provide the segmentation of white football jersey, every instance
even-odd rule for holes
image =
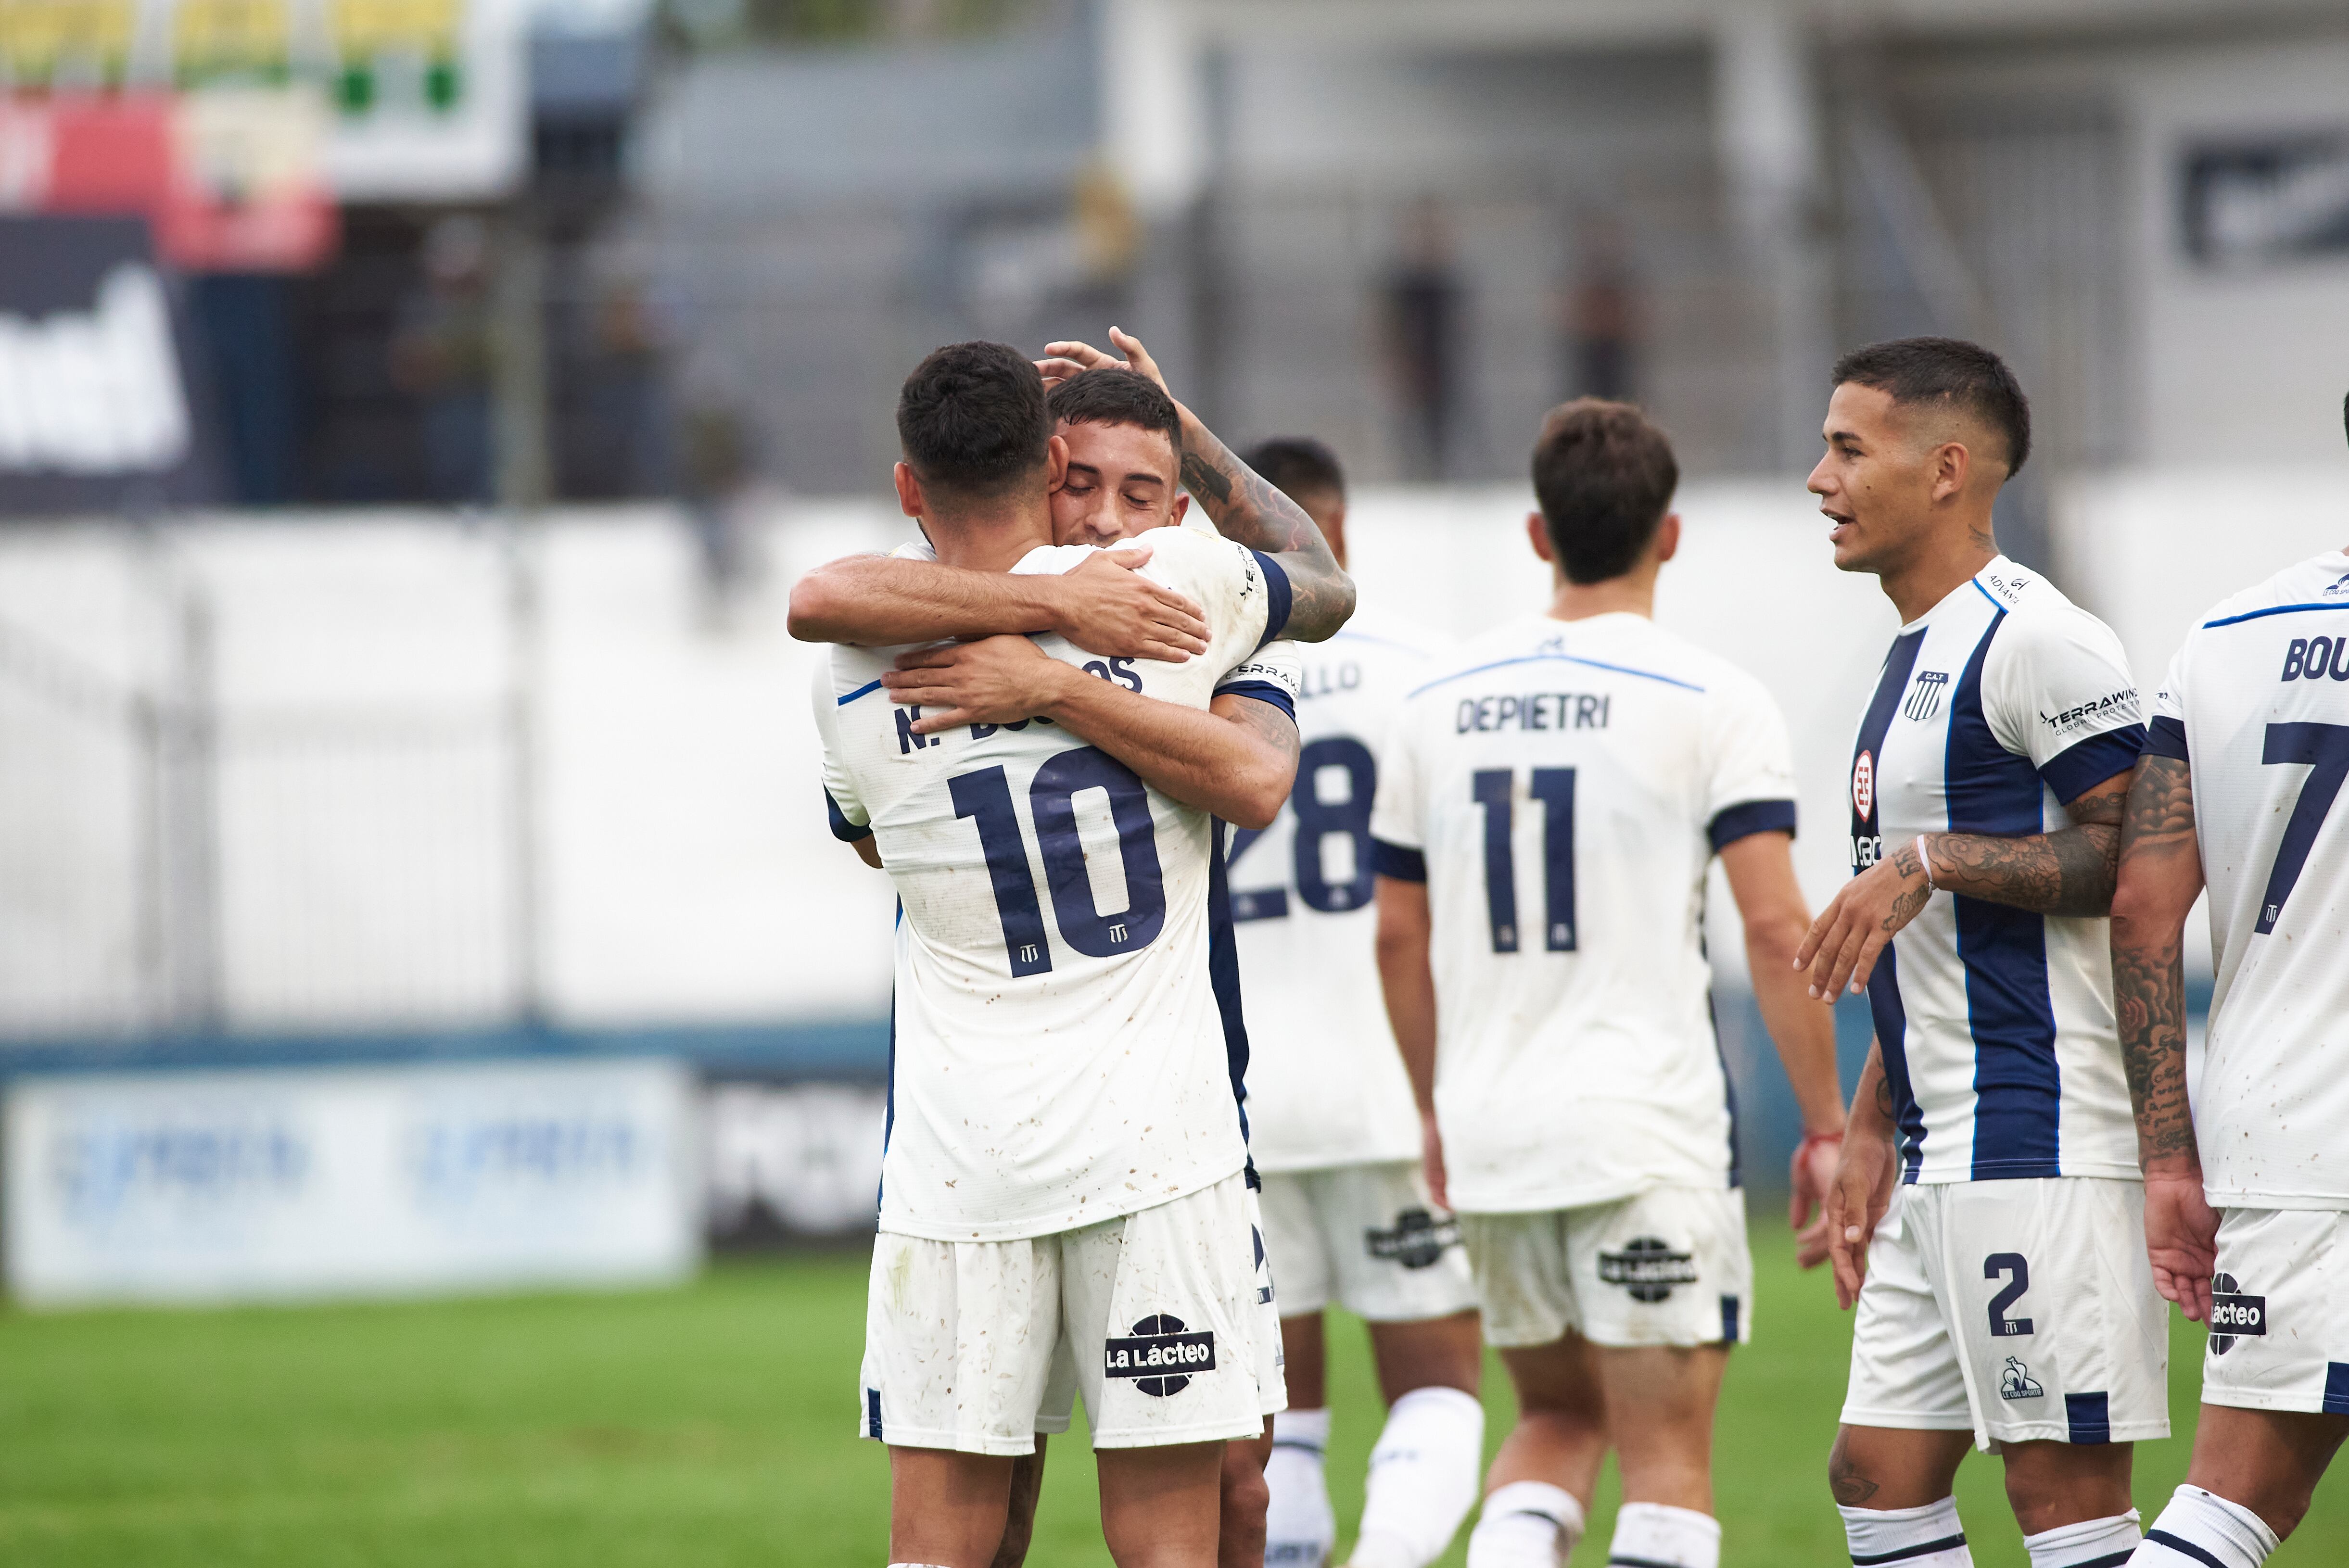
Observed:
[[[2217,968],[2206,1053],[2198,1090],[2197,1128],[2209,1197],[2220,1207],[2338,1209],[2349,1206],[2349,1076],[2329,1052],[2349,1047],[2349,957],[2341,940],[2349,924],[2349,802],[2341,798],[2349,772],[2349,554],[2332,552],[2297,564],[2220,604],[2189,634],[2156,700],[2147,750],[2189,760]]]
[[[901,650],[835,646],[818,675],[814,701],[835,831],[853,840],[870,829],[901,899],[880,1225],[884,1230],[945,1241],[1010,1239],[1063,1232],[1166,1202],[1242,1171],[1247,1158],[1238,1096],[1246,1057],[1216,824],[1146,786],[1122,763],[1042,719],[916,736],[916,709],[892,705],[880,679]],[[1144,573],[1201,604],[1211,626],[1209,653],[1181,664],[1095,657],[1050,634],[1034,639],[1046,653],[1143,694],[1204,710],[1226,681],[1258,686],[1251,655],[1288,618],[1288,582],[1275,561],[1210,535],[1163,530]],[[1015,571],[1066,572],[1092,552],[1084,547],[1039,547]]]
[[[1967,897],[1938,893],[1878,957],[1868,988],[1909,1182],[2075,1176],[2137,1177],[2135,1128],[2114,1025],[2107,921],[2102,917],[2056,917]],[[2116,635],[2041,577],[2000,556],[1896,635],[1857,733],[1850,784],[1854,874],[1922,832],[2031,836],[2070,826],[2064,804],[2133,765],[2144,739],[2139,699]]]
[[[1454,1208],[1469,1212],[1557,1209],[1605,1202],[1663,1186],[1722,1189],[1736,1183],[1733,1117],[1710,1006],[1711,971],[1700,936],[1707,867],[1716,849],[1754,831],[1794,830],[1795,790],[1785,721],[1759,681],[1635,614],[1612,614],[1568,622],[1529,616],[1471,642],[1409,696],[1383,758],[1372,824],[1379,873],[1428,882],[1438,1018],[1435,1101]]]
[[[1293,796],[1271,827],[1236,834],[1228,871],[1251,1049],[1247,1103],[1253,1159],[1262,1171],[1288,1171],[1419,1157],[1420,1139],[1412,1091],[1387,1021],[1376,962],[1371,820],[1380,752],[1404,696],[1426,678],[1436,644],[1417,629],[1358,607],[1346,627],[1323,644],[1273,645],[1299,660],[1297,717],[1302,747]]]

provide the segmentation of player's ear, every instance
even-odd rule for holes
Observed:
[[[1969,449],[1961,441],[1947,441],[1938,447],[1932,456],[1930,467],[1931,498],[1938,502],[1955,496],[1964,491],[1972,467]]]
[[[894,481],[901,510],[908,517],[920,518],[925,511],[925,502],[919,480],[909,464],[901,460],[895,465]]]
[[[1174,496],[1170,508],[1170,524],[1181,525],[1186,518],[1191,498],[1187,492],[1178,490]]]
[[[1656,562],[1661,564],[1673,559],[1681,542],[1682,520],[1677,512],[1667,512],[1659,523],[1652,547]]]
[[[1049,438],[1047,451],[1047,494],[1056,492],[1064,486],[1069,462],[1069,446],[1064,438],[1057,434]]]
[[[1527,515],[1526,524],[1528,539],[1534,552],[1543,562],[1555,564],[1554,549],[1544,516],[1537,510]]]

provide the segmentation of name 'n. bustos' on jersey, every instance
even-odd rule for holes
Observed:
[[[2067,1175],[2135,1178],[2139,1174],[2134,1124],[2114,1026],[2107,920],[2048,915],[1964,896],[1935,895],[1879,955],[1868,989],[1903,1149],[1903,1181],[1934,1182]],[[2144,740],[2139,699],[2116,636],[2040,576],[2000,556],[1896,635],[1860,725],[1849,776],[1854,874],[1922,832],[2033,836],[2071,826],[2065,805],[2133,765]]]
[[[2226,1207],[2340,1209],[2349,1202],[2349,554],[2334,552],[2299,563],[2218,605],[2189,632],[2155,702],[2147,749],[2189,762],[2217,979],[2195,1111],[2205,1180],[2211,1202]]]
[[[1287,1171],[1418,1158],[1421,1137],[1411,1089],[1387,1020],[1376,961],[1371,820],[1380,752],[1405,696],[1427,677],[1437,643],[1418,628],[1359,607],[1343,630],[1319,645],[1282,644],[1299,662],[1297,715],[1302,747],[1292,798],[1273,824],[1260,832],[1237,832],[1228,866],[1251,1052],[1247,1103],[1252,1156],[1262,1171]]]
[[[1568,622],[1529,616],[1473,641],[1409,697],[1384,756],[1372,827],[1381,873],[1427,882],[1438,1017],[1435,1099],[1453,1207],[1469,1212],[1557,1209],[1609,1202],[1661,1186],[1723,1189],[1734,1183],[1733,1119],[1709,1000],[1711,972],[1700,935],[1707,865],[1717,849],[1754,831],[1794,830],[1795,790],[1785,721],[1760,682],[1635,614],[1612,614]]]
[[[1245,1057],[1215,823],[1144,785],[1124,764],[1041,718],[916,736],[917,710],[892,705],[880,678],[902,650],[835,646],[819,673],[813,700],[824,749],[824,783],[841,837],[873,835],[899,896],[889,1117],[883,1166],[882,1229],[939,1241],[1004,1240],[1064,1232],[1169,1201],[1242,1171],[1247,1150],[1236,1089]],[[1210,651],[1182,664],[1098,658],[1051,634],[1034,639],[1047,654],[1153,697],[1206,709],[1218,686],[1275,695],[1243,668],[1288,618],[1288,582],[1275,561],[1215,536],[1173,528],[1154,531],[1145,574],[1200,604],[1210,624]],[[1090,547],[1041,547],[1014,570],[1064,573],[1091,554]]]

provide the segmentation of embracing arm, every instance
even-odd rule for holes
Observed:
[[[930,735],[972,724],[1004,724],[1041,717],[1114,757],[1163,793],[1245,828],[1263,828],[1276,818],[1294,779],[1300,745],[1293,718],[1271,704],[1240,695],[1218,695],[1204,711],[1148,696],[1110,679],[1045,655],[1025,637],[1000,636],[906,654],[883,679],[893,701],[925,710],[912,727]]]
[[[1196,605],[1137,572],[1151,554],[1147,542],[1097,554],[1061,574],[1017,574],[954,567],[935,562],[878,555],[850,556],[816,568],[801,578],[791,593],[788,628],[798,640],[882,646],[999,634],[1057,632],[1084,650],[1107,656],[1140,657],[1178,662],[1206,649],[1206,624]]]
[[[2069,916],[2104,916],[2111,907],[2120,839],[2120,822],[2130,775],[2122,771],[2084,791],[2066,806],[2074,825],[2053,832],[2013,836],[1944,832],[1922,834],[1923,860],[1915,836],[1886,846],[1884,858],[1846,883],[1815,922],[1795,958],[1795,967],[1810,969],[1810,995],[1829,1001],[1847,985],[1855,993],[1865,987],[1878,955],[1939,891],[2044,913]]]
[[[1310,517],[1292,499],[1253,472],[1178,399],[1182,442],[1181,480],[1226,538],[1275,558],[1290,583],[1290,615],[1280,634],[1303,642],[1319,642],[1332,636],[1353,613],[1356,589]],[[1103,366],[1125,366],[1165,387],[1164,378],[1140,341],[1112,326],[1111,340],[1127,357],[1124,362],[1079,341],[1049,343],[1042,368],[1049,378]]]

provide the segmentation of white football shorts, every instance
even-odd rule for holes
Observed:
[[[2230,1208],[2221,1212],[2213,1282],[2213,1305],[2204,1365],[2202,1399],[2208,1405],[2349,1415],[2349,1215],[2338,1211]]]
[[[1693,1346],[1742,1342],[1750,1337],[1753,1273],[1742,1191],[1659,1188],[1612,1202],[1557,1211],[1459,1215],[1459,1222],[1481,1305],[1485,1339],[1500,1348],[1551,1344],[1572,1329],[1599,1346]]]
[[[1437,1214],[1418,1161],[1381,1161],[1264,1176],[1261,1198],[1266,1243],[1280,1288],[1282,1312],[1289,1316],[1318,1313],[1334,1300],[1370,1322],[1416,1321],[1453,1315],[1475,1306],[1476,1297],[1455,1222]]]
[[[2168,1306],[2154,1289],[2145,1243],[2142,1184],[2119,1179],[2069,1177],[1899,1186],[1872,1241],[1856,1317],[1844,1425],[1902,1429],[1971,1430],[1980,1449],[2011,1441],[2130,1442],[2167,1437]]]
[[[1012,1456],[1032,1451],[1035,1432],[1066,1430],[1073,1395],[1082,1393],[1096,1448],[1147,1447],[1260,1436],[1266,1414],[1286,1408],[1277,1321],[1267,1257],[1244,1177],[1238,1174],[1181,1198],[1077,1231],[1003,1242],[940,1242],[887,1233],[875,1237],[859,1415],[861,1435],[894,1445]]]

